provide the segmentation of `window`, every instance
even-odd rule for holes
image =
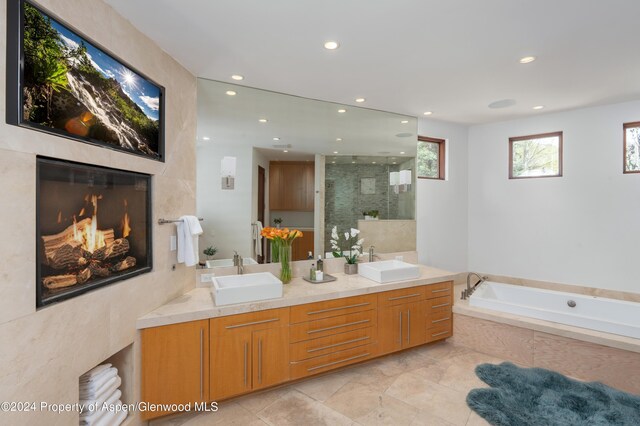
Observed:
[[[562,142],[563,136],[562,132],[551,133],[509,138],[509,179],[543,177],[557,177],[562,176]]]
[[[444,180],[445,178],[445,140],[421,136],[418,137],[417,158],[417,178],[437,179]]]
[[[625,123],[623,127],[624,129],[624,173],[640,173],[640,122],[634,122],[632,123]]]

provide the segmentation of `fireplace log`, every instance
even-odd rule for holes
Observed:
[[[82,284],[89,280],[92,274],[90,268],[86,268],[80,272],[77,276],[77,282],[78,284]]]
[[[46,263],[52,268],[60,270],[78,266],[83,258],[84,252],[82,248],[81,243],[74,240],[71,240],[66,243],[49,252],[45,251]]]
[[[89,268],[92,276],[102,277],[106,277],[112,274],[108,267],[103,266],[99,261],[92,260],[89,264]]]
[[[117,272],[130,268],[136,265],[136,258],[132,257],[133,256],[128,256],[123,260],[115,264],[111,269],[112,271]]]
[[[125,238],[119,238],[96,250],[92,254],[91,258],[100,261],[124,255],[129,251],[130,246],[128,240]]]
[[[43,278],[43,284],[46,288],[51,289],[55,289],[67,287],[75,285],[78,283],[77,276],[70,274],[66,274],[64,275],[60,275],[50,276]]]
[[[44,246],[45,253],[50,253],[54,251],[70,241],[74,241],[74,225],[72,224],[60,233],[53,235],[41,236]],[[108,244],[114,240],[115,236],[113,229],[101,230],[102,234],[103,232],[105,244]],[[92,218],[86,218],[75,224],[76,228],[79,232],[88,226],[91,226]]]

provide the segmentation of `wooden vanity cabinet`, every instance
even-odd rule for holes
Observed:
[[[288,357],[289,333],[289,308],[282,308],[210,319],[210,396],[212,400],[219,400],[275,385],[289,380],[289,361]]]
[[[452,336],[453,332],[452,312],[453,300],[453,282],[450,281],[427,286],[426,325],[426,341],[430,342],[444,339]]]
[[[378,294],[379,354],[382,355],[426,343],[426,292],[425,286],[415,287],[385,292]]]
[[[315,167],[314,162],[298,161],[271,161],[269,167],[269,209],[277,211],[314,211],[315,187],[314,183],[315,175]]]
[[[209,320],[202,320],[145,329],[141,330],[142,373],[141,378],[141,391],[142,401],[154,404],[183,404],[209,401]],[[150,419],[170,413],[161,411],[145,411],[140,414],[143,419]]]

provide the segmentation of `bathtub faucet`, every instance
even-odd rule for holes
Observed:
[[[465,300],[466,299],[472,295],[472,294],[475,290],[477,286],[488,279],[488,277],[484,276],[480,276],[480,275],[474,272],[470,272],[467,276],[467,285],[466,289],[462,291],[461,299]],[[470,280],[472,276],[476,276],[479,280],[473,287],[471,285]]]

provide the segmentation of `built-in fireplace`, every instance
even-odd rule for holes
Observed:
[[[149,175],[39,157],[37,161],[37,298],[36,302],[38,307],[79,295],[90,290],[143,273],[150,271],[152,266],[151,221],[151,181]]]

